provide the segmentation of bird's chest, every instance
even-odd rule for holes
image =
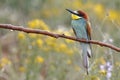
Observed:
[[[72,20],[72,26],[77,37],[82,38],[87,38],[86,25],[86,21],[82,19],[80,20]]]

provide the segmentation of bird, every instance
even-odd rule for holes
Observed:
[[[76,38],[82,39],[85,40],[91,40],[91,27],[88,15],[83,11],[81,10],[73,11],[69,9],[66,9],[67,11],[71,13],[71,17],[72,19],[71,23],[73,31],[75,34]],[[82,58],[83,66],[85,69],[87,73],[88,75],[89,73],[89,58],[93,57],[92,56],[92,47],[90,43],[82,43],[84,42],[80,43],[82,51]]]

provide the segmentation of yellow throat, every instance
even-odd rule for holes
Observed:
[[[81,18],[83,18],[74,14],[71,15],[71,16],[73,20],[76,20]]]

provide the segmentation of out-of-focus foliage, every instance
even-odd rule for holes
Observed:
[[[0,80],[81,80],[118,80],[120,77],[120,60],[119,58],[120,54],[110,49],[104,47],[100,47],[96,45],[93,45],[93,52],[94,54],[92,59],[90,59],[90,71],[89,75],[86,75],[86,73],[82,65],[81,56],[80,57],[81,51],[81,50],[78,42],[73,41],[66,39],[57,39],[50,37],[42,35],[34,34],[28,34],[26,33],[13,31],[9,30],[1,29],[0,32]],[[68,8],[74,10],[79,10],[79,9],[83,10],[88,13],[89,17],[92,27],[92,39],[98,40],[103,42],[112,44],[116,46],[120,47],[120,27],[120,15],[119,17],[120,11],[120,1],[118,0],[82,0],[1,0],[0,3],[0,22],[3,23],[8,23],[16,25],[21,25],[25,26],[29,28],[45,30],[52,32],[57,33],[73,36],[73,32],[71,28],[71,25],[70,20],[71,22],[70,14],[64,9]]]

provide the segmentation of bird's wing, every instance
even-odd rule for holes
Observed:
[[[72,27],[75,34],[77,38],[89,39],[88,38],[86,28],[87,28],[86,25],[86,21],[83,19],[79,19],[81,20],[72,20]]]
[[[91,40],[91,27],[90,22],[87,21],[86,32],[87,32],[88,40]],[[92,52],[92,48],[91,44],[89,44],[91,51],[91,55],[90,53],[89,57],[93,56]]]
[[[91,27],[90,22],[87,21],[86,31],[88,35],[89,40],[91,40]]]
[[[72,27],[74,34],[77,35],[75,29]]]

